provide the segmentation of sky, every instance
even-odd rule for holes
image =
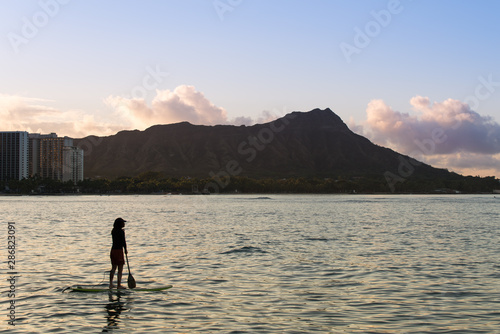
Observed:
[[[365,0],[136,0],[52,0],[24,1],[0,0],[0,131],[25,131],[81,138],[89,135],[108,136],[122,130],[145,129],[153,125],[188,121],[194,124],[212,125],[221,124],[248,125],[267,122],[291,112],[330,108],[354,131],[381,145],[435,166],[465,175],[500,176],[500,35],[500,2],[492,0],[476,1],[454,0]]]

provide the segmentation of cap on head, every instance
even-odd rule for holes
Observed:
[[[117,218],[114,223],[113,228],[122,228],[126,225],[125,224],[126,221],[121,218]]]
[[[116,227],[117,228],[119,229],[125,227],[125,222],[127,221],[122,218],[117,218],[116,217],[115,222],[113,225],[113,231]]]
[[[125,220],[121,218],[117,218],[115,221],[115,223],[125,223],[126,221]]]

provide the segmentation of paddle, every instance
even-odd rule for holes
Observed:
[[[129,273],[127,282],[130,289],[134,289],[136,287],[136,283],[134,278],[131,273],[130,270],[128,258],[127,252],[126,254],[125,253],[126,257],[128,271]]]

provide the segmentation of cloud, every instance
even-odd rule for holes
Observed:
[[[236,118],[231,121],[231,124],[238,125],[244,125],[249,126],[257,123],[260,124],[271,122],[285,115],[286,114],[286,110],[282,111],[275,110],[271,111],[267,110],[263,110],[265,111],[262,111],[260,116],[255,119],[248,117],[241,116]]]
[[[469,105],[457,100],[449,99],[442,102],[434,102],[432,105],[427,97],[416,96],[409,101],[417,115],[395,111],[382,100],[374,100],[369,103],[366,111],[367,119],[363,126],[363,132],[378,144],[388,145],[404,153],[419,152],[424,155],[445,154],[464,152],[490,154],[500,153],[500,125],[490,117],[481,115],[470,109]]]
[[[83,137],[92,134],[109,134],[119,131],[120,127],[97,120],[93,115],[86,114],[80,111],[61,111],[50,106],[53,101],[48,100],[11,95],[0,94],[0,117],[2,120],[2,131],[27,131],[31,133],[49,133],[54,132],[62,136],[71,136],[75,138]]]
[[[426,156],[423,160],[430,165],[449,169],[462,175],[483,176],[500,176],[500,154],[490,155],[486,154],[466,153],[456,153],[454,154],[442,155]]]
[[[255,119],[248,117],[239,117],[229,120],[225,109],[217,106],[205,97],[203,93],[196,90],[194,86],[182,85],[172,90],[157,90],[156,95],[149,105],[144,99],[137,99],[118,96],[109,96],[104,101],[103,110],[106,105],[109,109],[94,113],[77,110],[62,111],[52,106],[56,101],[12,95],[0,94],[0,116],[2,120],[2,131],[27,131],[31,133],[49,133],[54,132],[61,136],[68,136],[76,138],[81,138],[91,135],[103,136],[114,134],[122,130],[145,129],[156,124],[168,124],[187,121],[193,124],[206,125],[226,124],[249,125],[271,121],[283,115],[275,112],[263,111],[261,115]]]
[[[130,98],[119,96],[109,96],[104,102],[118,113],[117,114],[131,126],[138,129],[144,129],[150,126],[158,124],[168,124],[186,121],[198,125],[252,125],[256,123],[264,123],[269,122],[283,116],[276,112],[264,110],[256,119],[250,117],[242,116],[231,119],[228,118],[226,110],[215,105],[193,86],[185,85],[177,86],[174,90],[157,90],[156,94],[150,106],[145,99]]]
[[[354,125],[355,129],[378,144],[391,147],[397,151],[439,167],[448,167],[458,171],[478,169],[493,171],[498,175],[500,174],[500,153],[500,125],[490,117],[481,115],[471,109],[469,105],[458,100],[448,99],[442,102],[431,103],[428,97],[416,96],[410,100],[413,112],[404,112],[396,111],[381,100],[374,100],[369,103],[366,110],[367,120],[361,125]]]
[[[122,116],[134,124],[138,124],[142,128],[157,124],[167,124],[187,121],[194,124],[213,125],[227,123],[227,114],[224,109],[216,106],[204,96],[204,94],[196,90],[194,86],[180,85],[172,91],[168,90],[157,90],[157,93],[150,107],[144,99],[131,99],[123,97],[110,96],[104,101],[110,106],[118,111]]]

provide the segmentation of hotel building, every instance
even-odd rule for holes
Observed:
[[[70,180],[75,183],[79,181],[83,180],[83,150],[73,146],[73,139],[68,137],[59,137],[54,133],[46,135],[36,134],[30,134],[30,143],[29,147],[30,157],[30,166],[29,175],[32,176],[38,175],[43,178],[48,178],[65,182]]]
[[[62,181],[66,182],[70,180],[74,182],[75,184],[79,181],[83,181],[84,177],[83,172],[84,151],[76,147],[71,146],[63,147],[63,176]]]
[[[45,135],[39,134],[28,134],[28,132],[18,131],[14,132],[0,132],[0,181],[13,180],[21,180],[28,177],[37,175],[43,178],[48,178],[65,182],[70,180],[76,183],[84,179],[83,170],[83,150],[73,146],[73,139],[68,137],[59,137],[54,133]]]
[[[20,180],[28,177],[29,168],[28,155],[28,132],[18,131],[13,132],[0,132],[0,181],[9,180]]]

